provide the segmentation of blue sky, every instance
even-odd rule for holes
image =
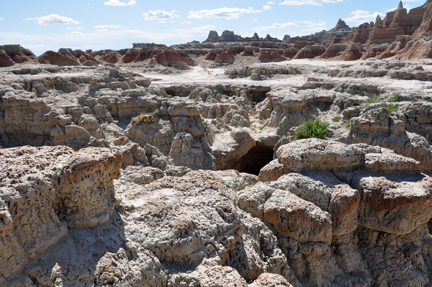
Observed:
[[[100,1],[86,0],[1,0],[0,21],[0,44],[20,44],[39,55],[48,50],[56,51],[60,48],[87,49],[99,50],[104,49],[120,49],[132,47],[132,43],[158,43],[170,45],[196,40],[202,41],[206,39],[210,30],[215,30],[220,33],[225,30],[230,30],[242,36],[252,36],[255,31],[263,38],[268,34],[281,39],[286,34],[293,36],[304,35],[333,28],[341,17],[352,27],[375,19],[378,14],[382,15],[398,6],[399,0],[283,0],[263,1],[229,0],[210,1],[126,0],[104,0]],[[423,5],[427,0],[402,1],[407,9]]]

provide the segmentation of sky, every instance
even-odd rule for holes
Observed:
[[[340,18],[353,28],[365,22],[375,21],[377,15],[384,17],[387,12],[396,9],[400,0],[275,0],[271,1],[251,0],[185,1],[151,0],[103,0],[99,1],[87,0],[1,0],[0,17],[0,45],[11,44],[19,44],[39,55],[48,50],[58,51],[59,47],[86,50],[118,49],[131,48],[133,43],[154,43],[170,45],[185,43],[195,40],[204,42],[210,30],[215,30],[220,34],[226,29],[244,37],[251,37],[255,31],[261,38],[269,34],[282,40],[284,35],[297,36],[307,35],[324,30],[332,29]],[[409,9],[423,5],[427,0],[403,1],[404,7]]]

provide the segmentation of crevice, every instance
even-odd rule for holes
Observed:
[[[263,101],[267,98],[266,94],[271,91],[271,88],[269,87],[262,87],[264,88],[257,89],[253,89],[249,90],[250,95],[253,102],[258,103],[262,102]]]
[[[258,144],[251,149],[248,153],[239,159],[234,162],[229,168],[234,169],[240,172],[243,172],[251,174],[258,175],[261,169],[266,165],[273,160],[273,147],[261,145]]]

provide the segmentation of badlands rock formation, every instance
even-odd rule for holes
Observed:
[[[285,37],[283,42],[267,37],[242,38],[231,32],[211,33],[210,41],[169,47],[152,44],[134,44],[133,49],[93,51],[64,49],[49,51],[38,57],[18,45],[0,46],[0,161],[0,286],[242,286],[246,287],[295,286],[432,286],[432,108],[432,64],[425,56],[430,30],[427,24],[432,1],[407,13],[402,5],[384,19],[353,29],[340,20],[334,29],[305,37]],[[328,122],[327,139],[294,140],[293,131],[310,118]]]

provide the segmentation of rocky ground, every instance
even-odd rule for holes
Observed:
[[[334,29],[303,37],[276,39],[270,36],[243,38],[227,30],[220,35],[212,30],[204,43],[192,43],[169,47],[153,44],[134,44],[132,49],[93,51],[62,49],[38,56],[18,45],[0,45],[0,286],[156,286],[201,287],[352,286],[432,286],[432,63],[430,59],[432,1],[428,0],[423,6],[406,11],[402,4],[383,18],[351,29],[341,19]],[[294,140],[293,131],[310,118],[328,123],[327,140],[313,139]]]
[[[322,60],[297,60],[265,63],[246,56],[236,58],[233,64],[216,66],[204,57],[194,58],[195,65],[184,69],[166,66],[146,60],[138,63],[85,65],[20,64],[0,69],[0,188],[0,286],[352,286],[430,286],[432,282],[432,239],[428,227],[432,214],[432,138],[432,61],[405,62],[395,59],[346,62]],[[309,139],[294,141],[292,131],[308,119],[319,119],[329,123],[327,140]]]

